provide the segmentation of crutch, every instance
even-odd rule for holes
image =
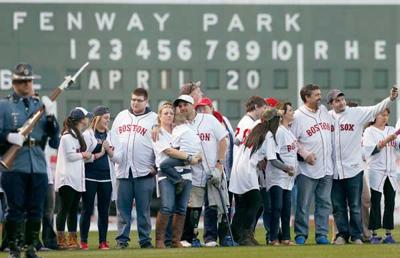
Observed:
[[[227,207],[225,204],[222,191],[221,190],[222,181],[225,180],[225,177],[223,173],[221,180],[221,185],[219,186],[218,187],[213,184],[212,185],[217,189],[221,202],[221,203],[223,207],[224,214],[227,220],[228,231],[231,238],[233,242],[234,243],[235,243],[232,232],[230,223],[230,219],[228,214]]]

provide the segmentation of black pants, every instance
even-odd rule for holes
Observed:
[[[6,221],[20,222],[27,220],[41,220],[43,213],[43,205],[47,192],[48,178],[46,173],[22,173],[13,171],[11,172],[4,172],[1,176],[1,181],[2,187],[6,195],[8,207],[6,217]]]
[[[42,221],[42,236],[43,246],[44,246],[51,249],[56,249],[57,247],[57,242],[56,235],[54,231],[54,216],[55,198],[54,185],[52,184],[48,184],[47,189],[47,193],[46,198],[44,204],[44,211]]]
[[[232,231],[235,236],[242,234],[242,230],[253,230],[253,224],[260,206],[261,201],[260,190],[252,190],[240,195],[235,194],[235,213],[233,217],[232,224]]]
[[[100,182],[90,181],[86,180],[86,192],[82,193],[82,210],[80,220],[80,236],[82,242],[88,242],[88,234],[90,226],[90,221],[94,208],[95,197],[97,193],[98,223],[99,237],[99,243],[106,241],[108,228],[108,221],[109,209],[111,201],[112,190],[112,186],[111,182]]]
[[[57,215],[56,221],[56,225],[57,231],[65,231],[65,224],[67,219],[68,219],[67,223],[69,232],[77,232],[77,219],[80,197],[81,199],[81,192],[76,191],[72,187],[68,186],[63,186],[59,189],[60,205],[60,209]]]
[[[290,240],[290,227],[291,205],[291,191],[283,189],[278,186],[272,186],[269,190],[272,202],[271,203],[272,216],[270,222],[270,241],[278,240],[279,229],[280,221],[282,226],[282,240]]]
[[[394,218],[393,213],[394,215],[395,199],[396,193],[391,184],[389,179],[387,177],[384,184],[383,192],[384,196],[384,207],[383,224],[381,218],[381,199],[382,193],[371,189],[371,202],[369,224],[369,230],[376,230],[383,227],[385,229],[392,230],[394,227]]]

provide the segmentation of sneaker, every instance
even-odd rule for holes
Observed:
[[[321,245],[326,245],[330,244],[330,243],[326,236],[322,235],[324,236],[320,236],[315,239],[316,244]]]
[[[234,241],[231,236],[227,235],[228,236],[225,236],[221,244],[221,246],[230,247],[239,246],[239,244]]]
[[[396,243],[392,236],[393,235],[386,235],[386,236],[383,241],[383,243],[388,244],[392,244]]]
[[[148,243],[141,244],[140,247],[142,249],[149,249],[154,248],[154,247],[151,242],[146,242]]]
[[[346,240],[343,238],[345,237],[339,236],[334,240],[334,244],[337,245],[342,245],[346,244]]]
[[[105,241],[100,243],[98,248],[102,250],[109,250],[110,249],[109,246],[108,242]]]
[[[354,239],[356,240],[352,240],[352,244],[360,245],[364,244],[361,239]]]
[[[117,248],[120,249],[126,249],[128,246],[129,245],[128,242],[117,242]]]
[[[197,248],[202,246],[200,240],[198,238],[194,238],[192,241],[191,247],[192,246],[193,248]]]
[[[211,241],[207,242],[203,245],[206,247],[217,247],[218,245],[219,244],[215,241]]]
[[[304,236],[300,235],[296,237],[295,240],[296,244],[299,245],[304,245],[306,242],[306,238]]]
[[[372,236],[370,239],[370,244],[380,244],[381,243],[381,239],[377,236]]]
[[[180,242],[183,247],[187,248],[192,246],[192,244],[185,240],[184,240]]]
[[[82,250],[89,250],[89,247],[87,242],[83,242],[81,241],[80,245]]]

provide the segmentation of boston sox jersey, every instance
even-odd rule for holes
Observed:
[[[222,125],[213,115],[207,114],[196,114],[196,116],[190,125],[195,131],[200,139],[201,144],[201,150],[203,154],[203,158],[201,164],[199,164],[192,166],[192,185],[200,187],[204,187],[206,183],[207,172],[216,167],[217,155],[218,150],[219,142],[226,137],[228,132],[226,130]]]
[[[298,150],[297,145],[297,141],[295,137],[290,130],[282,125],[280,125],[276,133],[276,143],[271,132],[268,132],[266,138],[266,148],[262,151],[267,153],[265,153],[268,160],[278,160],[277,153],[282,161],[285,165],[293,166],[295,172],[297,170],[298,163],[297,160],[297,154]],[[284,171],[271,165],[268,161],[266,171],[266,186],[268,191],[272,186],[278,186],[286,190],[292,190],[294,182],[295,176],[290,176]]]
[[[119,136],[121,148],[123,153],[120,164],[116,164],[116,174],[117,178],[129,178],[129,169],[131,169],[133,178],[145,176],[154,169],[155,159],[151,138],[151,127],[157,123],[157,114],[151,111],[140,115],[134,115],[128,110],[123,110],[118,114],[113,123],[112,130]]]
[[[299,144],[301,144],[306,150],[315,154],[316,158],[315,165],[310,165],[305,162],[299,162],[299,168],[298,170],[299,174],[303,174],[308,177],[315,179],[321,178],[327,175],[333,175],[332,154],[332,119],[325,106],[321,105],[317,111],[315,112],[310,111],[307,107],[303,105],[295,111],[294,120],[291,127],[291,131],[296,138]]]
[[[333,135],[334,165],[334,179],[342,179],[354,177],[363,170],[363,166],[361,146],[362,135],[365,123],[374,120],[377,114],[385,109],[390,103],[390,98],[387,98],[375,106],[363,107],[346,107],[345,111],[338,113],[334,112],[334,110],[329,111],[333,119],[334,130]]]
[[[391,184],[394,190],[398,189],[397,188],[397,177],[396,154],[396,149],[399,149],[400,140],[398,139],[389,143],[377,153],[373,155],[371,154],[379,142],[390,135],[395,133],[395,129],[390,126],[386,126],[383,131],[373,126],[371,126],[364,130],[362,145],[363,153],[366,159],[367,163],[367,167],[366,169],[369,176],[369,180],[370,186],[373,190],[383,193],[383,189],[386,178],[389,178]]]
[[[234,155],[234,159],[235,159],[236,153],[239,148],[239,146],[243,144],[246,140],[247,137],[250,133],[253,128],[256,124],[256,120],[255,120],[250,116],[246,114],[239,122],[236,129],[234,143],[235,141],[235,145],[233,151]]]

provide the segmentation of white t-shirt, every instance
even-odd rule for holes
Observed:
[[[171,145],[173,148],[177,148],[181,151],[185,152],[191,155],[195,155],[200,153],[202,152],[200,144],[200,140],[195,131],[187,124],[182,124],[173,128],[172,135],[172,141]]]
[[[363,154],[367,162],[367,166],[366,170],[369,178],[370,187],[376,191],[383,193],[383,189],[386,178],[390,178],[389,179],[394,190],[398,188],[397,180],[396,149],[400,149],[399,148],[400,141],[398,137],[396,140],[389,143],[377,153],[373,155],[371,155],[377,144],[384,139],[395,132],[395,127],[387,126],[382,130],[373,126],[370,126],[364,130],[362,145]]]
[[[207,180],[207,174],[211,169],[215,168],[217,159],[219,142],[227,136],[227,131],[223,126],[213,115],[207,114],[196,114],[196,116],[190,125],[197,134],[200,139],[201,145],[200,143],[201,150],[203,157],[202,163],[192,166],[193,176],[193,180],[192,185],[200,187],[205,187]]]
[[[169,157],[164,151],[167,149],[171,148],[172,135],[168,132],[162,128],[161,129],[161,134],[159,134],[159,138],[157,142],[152,141],[155,156],[155,160],[157,168],[159,168],[160,164],[166,159]],[[191,173],[187,173],[182,175],[182,178],[188,180],[192,180],[192,175]],[[160,181],[167,178],[164,176],[158,176],[158,181]],[[190,165],[183,168],[190,169]],[[178,172],[182,171],[182,169],[177,169]]]
[[[282,125],[280,125],[276,133],[276,143],[274,139],[273,135],[270,131],[267,133],[266,140],[267,141],[266,148],[261,151],[266,152],[267,160],[278,160],[278,154],[284,164],[294,167],[296,172],[298,167],[297,154],[298,149],[297,146],[297,141],[291,131]],[[276,185],[286,190],[292,190],[294,183],[295,176],[290,176],[284,171],[271,165],[268,161],[266,171],[266,186],[267,190]]]
[[[238,149],[234,158],[233,163],[230,180],[229,189],[232,193],[239,194],[243,194],[252,190],[259,189],[259,183],[258,179],[257,166],[258,162],[264,158],[260,151],[263,147],[263,146],[258,150],[250,157],[251,148],[246,148],[244,144],[241,144]]]

